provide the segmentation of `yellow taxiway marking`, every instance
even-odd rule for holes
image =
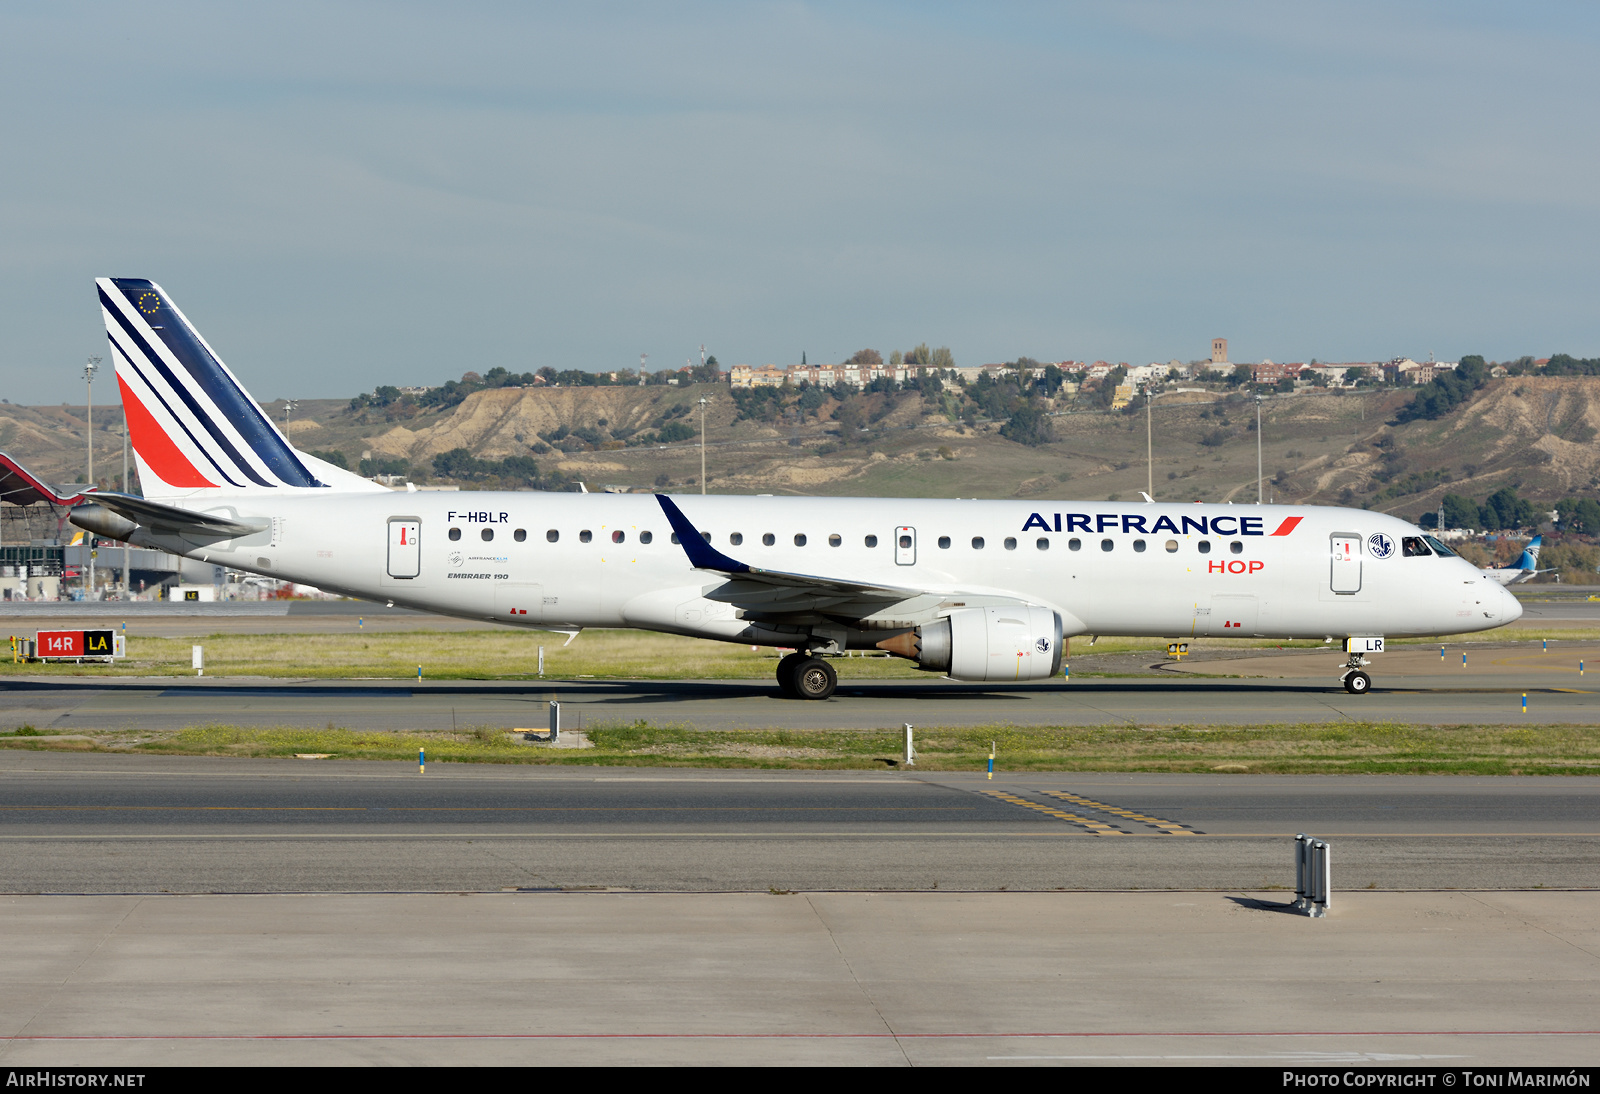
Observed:
[[[1145,824],[1171,835],[1197,835],[1202,833],[1178,822],[1173,822],[1098,802],[1065,791],[1041,790],[1043,794],[1086,807]]]
[[[1050,806],[1029,801],[1016,795],[996,790],[983,790],[981,793],[1013,805],[1036,811],[1085,828],[1095,835],[1128,835],[1132,834],[1113,825],[1087,817],[1063,811]]]

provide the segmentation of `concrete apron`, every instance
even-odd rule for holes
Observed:
[[[1600,895],[1595,892],[1335,892],[1331,917],[1315,921],[1287,911],[1289,893],[569,893],[18,896],[0,898],[1,1060],[5,1065],[601,1063],[1041,1063],[1578,1065],[1600,1058]]]

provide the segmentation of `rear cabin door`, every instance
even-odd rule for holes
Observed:
[[[420,575],[420,519],[413,517],[394,517],[388,521],[388,543],[387,572],[390,577],[402,579],[413,579]]]
[[[1331,588],[1334,593],[1348,595],[1358,593],[1362,587],[1361,533],[1335,533],[1330,538],[1331,572]]]
[[[916,564],[916,533],[913,527],[904,526],[895,528],[895,564],[908,566]]]

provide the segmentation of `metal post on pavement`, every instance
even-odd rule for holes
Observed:
[[[560,702],[552,700],[549,704],[549,741],[553,744],[559,740],[560,726]]]
[[[915,754],[913,738],[913,725],[909,723],[903,724],[904,732],[904,754],[903,761],[905,765],[910,766],[914,765],[914,758]]]

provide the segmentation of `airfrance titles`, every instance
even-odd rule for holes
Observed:
[[[1024,532],[1035,529],[1048,532],[1081,532],[1095,534],[1110,532],[1149,534],[1167,532],[1177,535],[1197,534],[1201,535],[1288,536],[1301,521],[1300,517],[1288,517],[1270,534],[1264,528],[1264,518],[1229,514],[1197,517],[1185,513],[1177,515],[1159,514],[1153,518],[1143,513],[1054,513],[1049,517],[1034,511],[1020,529]]]

